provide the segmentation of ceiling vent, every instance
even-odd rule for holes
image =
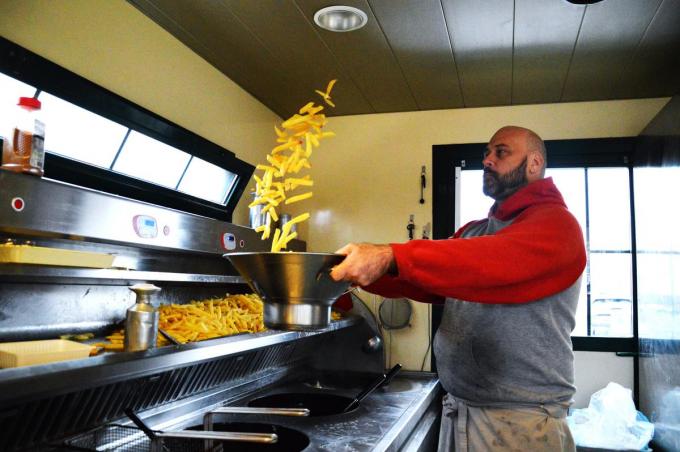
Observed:
[[[365,25],[368,19],[366,13],[356,8],[348,6],[330,6],[317,11],[314,16],[314,22],[320,27],[333,32],[347,32],[359,29]]]

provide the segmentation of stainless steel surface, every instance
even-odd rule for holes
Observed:
[[[376,335],[368,339],[364,345],[362,346],[362,350],[368,353],[377,353],[383,349],[383,342],[380,336]]]
[[[65,361],[39,366],[4,369],[0,371],[0,406],[8,406],[25,397],[44,397],[73,390],[74,374],[82,381],[93,381],[104,373],[108,381],[123,380],[132,376],[136,378],[178,368],[177,367],[218,358],[237,357],[243,353],[288,344],[291,350],[301,340],[316,335],[338,336],[339,344],[333,342],[327,347],[330,355],[343,354],[341,350],[334,351],[337,345],[344,349],[344,355],[349,355],[346,348],[351,342],[352,332],[346,336],[342,334],[343,330],[356,325],[361,331],[363,321],[355,316],[341,320],[332,322],[326,329],[315,331],[280,331],[272,330],[246,335],[241,335],[188,344],[178,347],[163,347],[132,354],[107,354],[74,361]],[[341,366],[355,370],[373,371],[370,360],[351,362],[346,360],[361,358],[348,356]],[[30,378],[33,384],[27,386],[25,378]],[[338,359],[332,358],[337,363],[341,363]]]
[[[359,408],[353,412],[331,416],[311,417],[277,417],[275,421],[271,418],[261,419],[261,423],[271,423],[298,430],[310,437],[310,443],[306,450],[312,451],[323,450],[329,451],[344,450],[359,452],[374,452],[399,451],[428,412],[441,410],[440,402],[441,390],[437,379],[434,374],[412,372],[397,376],[395,382],[404,382],[415,389],[411,391],[394,393],[377,390],[364,400]],[[253,399],[273,394],[305,392],[309,393],[332,394],[352,397],[358,390],[357,381],[348,374],[338,373],[339,380],[346,383],[336,390],[308,388],[297,377],[286,383],[269,387],[235,401],[231,404],[242,405]],[[220,422],[244,421],[243,416],[236,414],[224,414],[219,417]],[[199,413],[192,418],[185,419],[176,427],[183,428],[200,422],[201,417]]]
[[[173,282],[217,284],[245,284],[245,279],[239,276],[231,275],[219,275],[167,272],[134,271],[107,269],[92,269],[61,267],[31,266],[12,264],[2,264],[0,268],[0,278],[10,278],[16,281],[28,280],[33,281],[39,279],[43,282],[74,283],[83,283],[91,281],[95,283],[104,284],[109,283],[127,285],[140,281]]]
[[[228,406],[226,407],[220,407],[210,411],[207,415],[214,414],[249,414],[270,415],[293,416],[302,417],[309,416],[310,412],[307,408],[277,408],[269,407],[271,408],[259,407],[248,407]]]
[[[14,233],[24,233],[118,243],[134,244],[141,247],[164,248],[211,253],[228,252],[222,244],[223,234],[230,233],[234,235],[235,250],[246,250],[253,251],[270,249],[270,242],[261,240],[253,229],[169,209],[59,182],[5,171],[0,171],[0,231]],[[148,216],[156,220],[156,237],[141,237],[135,230],[135,217],[140,215]],[[21,197],[25,202],[25,208],[19,212],[12,210],[11,199]]]
[[[91,281],[81,280],[48,281],[44,278],[32,278],[18,279],[2,278],[0,282],[0,341],[17,341],[55,338],[65,334],[93,333],[100,338],[109,334],[115,327],[122,328],[126,315],[126,311],[134,302],[134,294],[129,291],[125,281],[100,281],[96,284]],[[163,290],[156,301],[163,304],[182,304],[194,299],[222,298],[227,293],[241,293],[249,291],[245,284],[174,284],[163,284]]]
[[[291,215],[289,214],[281,214],[279,217],[279,223],[281,228],[292,219]],[[293,223],[291,227],[290,228],[290,233],[293,234],[291,233],[297,232],[297,223]]]
[[[185,430],[183,431],[161,432],[156,432],[156,436],[161,439],[166,438],[193,439],[230,441],[249,442],[267,444],[277,443],[279,437],[275,434],[253,433],[229,432],[192,431]]]
[[[132,308],[128,309],[126,319],[124,339],[124,348],[126,352],[130,352],[141,351],[156,348],[157,335],[159,319],[159,314],[152,306],[145,304],[137,304]]]
[[[124,339],[124,350],[128,352],[147,350],[157,347],[157,338],[159,326],[159,313],[156,307],[151,304],[151,296],[162,289],[152,284],[137,284],[128,288],[136,294],[136,300],[134,305],[127,309]]]
[[[160,292],[161,288],[157,287],[152,284],[147,284],[141,283],[130,286],[129,289],[136,294],[136,303],[143,303],[150,304],[152,295]]]
[[[174,345],[181,345],[181,342],[178,341],[171,335],[163,329],[162,328],[158,328],[158,332],[166,339],[171,343]]]
[[[264,225],[266,221],[266,214],[261,213],[264,206],[263,204],[257,204],[249,208],[249,228],[255,229],[260,226]],[[255,198],[255,194],[253,192],[253,199]]]
[[[438,446],[439,427],[441,419],[441,408],[439,403],[432,403],[425,413],[421,417],[410,435],[398,451],[403,452],[432,452],[437,450]]]
[[[323,328],[328,325],[330,321],[331,309],[330,305],[294,304],[264,303],[264,322],[267,327],[277,329],[303,330]]]
[[[349,286],[348,282],[334,282],[328,274],[331,268],[343,260],[345,256],[326,253],[302,253],[296,252],[274,253],[234,253],[225,255],[252,288],[265,301],[265,312],[264,321],[267,326],[286,329],[306,329],[321,328],[327,325],[330,319],[330,306]]]
[[[360,391],[351,401],[343,411],[344,414],[357,408],[362,401],[377,389],[387,383],[398,373],[401,368],[401,364],[397,364],[386,374],[381,374],[367,386]]]
[[[61,334],[93,332],[99,339],[120,327],[133,300],[127,284],[153,282],[164,288],[153,303],[186,303],[192,300],[249,292],[245,279],[239,276],[228,260],[223,258],[221,231],[248,229],[227,224],[148,205],[47,180],[0,174],[0,243],[9,238],[42,246],[117,254],[118,264],[135,270],[113,269],[96,270],[24,265],[0,265],[0,341],[45,338]],[[244,394],[286,378],[292,378],[313,365],[352,371],[383,372],[380,354],[363,353],[361,346],[376,333],[358,316],[349,316],[314,331],[267,331],[128,353],[107,352],[90,358],[0,371],[0,431],[0,449],[14,452],[63,438],[74,432],[90,431],[122,416],[123,409],[130,405],[164,424],[175,424],[193,412],[196,405],[226,405]],[[315,317],[328,321],[328,309],[334,298],[326,285],[335,286],[325,271],[314,271],[316,289],[322,288],[321,303],[289,303],[285,309],[294,322],[308,322],[320,327]],[[130,238],[125,226],[133,230],[132,213],[154,216],[159,234],[154,238]],[[25,196],[26,208],[20,212],[7,210],[8,196]],[[269,247],[252,230],[256,246]],[[242,244],[235,232],[237,247],[249,248],[249,238]],[[35,416],[35,412],[59,412],[59,416]],[[141,316],[151,314],[145,308],[131,311]],[[282,419],[307,419],[299,416],[276,416]],[[117,223],[110,216],[114,214],[126,218]],[[206,235],[212,235],[216,242],[209,246]],[[135,328],[131,323],[127,328],[129,338]],[[299,320],[301,311],[310,320]],[[234,413],[218,416],[248,416]],[[257,419],[274,414],[256,414]],[[346,285],[336,289],[342,294]],[[148,337],[148,346],[156,342]]]

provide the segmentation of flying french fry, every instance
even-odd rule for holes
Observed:
[[[306,193],[290,197],[285,200],[286,205],[301,201],[307,199],[311,198],[313,194],[313,192],[308,192]]]
[[[304,169],[311,169],[310,159],[314,148],[320,146],[320,140],[335,136],[333,132],[323,130],[327,123],[323,105],[316,105],[313,101],[307,103],[289,118],[285,120],[278,126],[274,126],[277,144],[266,157],[267,164],[257,164],[256,169],[264,173],[260,176],[255,175],[255,198],[248,207],[262,205],[262,213],[266,215],[266,223],[254,230],[261,234],[262,241],[268,239],[273,232],[271,251],[276,252],[285,249],[290,241],[297,237],[297,232],[290,232],[293,225],[310,219],[309,213],[298,215],[281,228],[275,228],[272,232],[272,224],[280,218],[276,208],[283,203],[287,205],[312,198],[312,191],[298,194],[294,191],[299,187],[310,187],[315,184],[309,175],[297,176]],[[325,91],[316,90],[327,105],[334,106],[330,94],[337,80],[329,81]]]
[[[330,81],[327,87],[325,92],[323,92],[319,90],[315,90],[315,92],[321,96],[327,104],[333,107],[335,107],[334,103],[330,101],[330,93],[333,87],[337,80],[335,79]]]

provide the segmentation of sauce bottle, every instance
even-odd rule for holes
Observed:
[[[42,176],[44,172],[44,147],[45,125],[40,119],[41,102],[37,98],[27,97],[20,97],[15,112],[15,125],[8,143],[8,147],[3,150],[2,163],[2,168],[17,172],[22,172]]]

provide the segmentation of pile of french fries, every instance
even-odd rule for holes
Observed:
[[[253,333],[265,330],[263,319],[263,302],[255,293],[246,295],[227,295],[223,298],[212,299],[200,301],[192,301],[188,304],[182,305],[175,304],[161,305],[159,309],[159,327],[181,343],[198,341],[241,333]],[[108,351],[122,351],[124,347],[124,330],[119,330],[106,337],[108,342],[97,343],[92,345]],[[168,345],[169,341],[159,334],[157,341],[158,346]]]
[[[314,192],[310,191],[289,196],[288,192],[292,192],[301,187],[308,189],[315,184],[309,175],[301,176],[297,175],[304,169],[311,169],[310,158],[314,148],[319,146],[320,140],[334,136],[333,132],[322,130],[328,121],[322,112],[324,106],[309,102],[291,117],[281,123],[281,128],[275,126],[278,144],[266,158],[269,164],[258,164],[255,169],[263,171],[261,176],[253,175],[256,182],[254,201],[248,206],[252,207],[263,204],[262,213],[266,215],[265,224],[255,229],[262,234],[263,241],[272,235],[272,224],[278,220],[277,208],[311,198]],[[306,212],[293,218],[281,227],[274,228],[271,251],[277,252],[287,248],[288,243],[297,237],[297,233],[291,231],[293,225],[309,219],[311,214]],[[325,92],[316,90],[326,104],[334,107],[330,94],[336,80],[330,80]]]

